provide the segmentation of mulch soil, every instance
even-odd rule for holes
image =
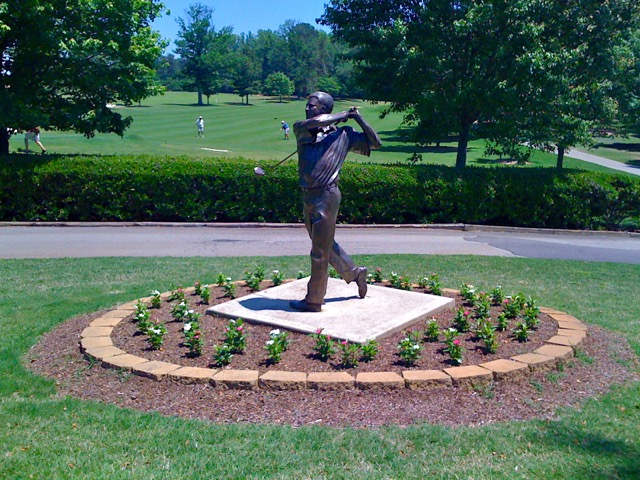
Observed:
[[[120,371],[103,368],[88,361],[79,350],[80,332],[104,311],[68,320],[43,336],[27,357],[29,368],[46,377],[55,379],[59,394],[101,401],[140,410],[223,423],[235,422],[285,424],[294,426],[315,425],[365,427],[390,424],[403,425],[427,422],[448,425],[479,425],[493,422],[555,417],[560,406],[577,406],[585,399],[606,392],[610,386],[636,379],[638,360],[624,338],[595,326],[589,326],[588,336],[580,346],[581,355],[571,360],[559,371],[537,373],[520,383],[498,382],[484,389],[473,391],[452,387],[418,391],[399,389],[388,391],[363,391],[355,389],[335,392],[315,391],[228,390],[205,384],[188,385],[165,381],[159,382]],[[414,366],[406,365],[398,355],[397,343],[406,336],[406,331],[395,333],[379,341],[379,353],[372,362],[359,362],[358,367],[342,368],[340,351],[325,362],[319,360],[312,349],[316,342],[311,336],[288,331],[290,344],[279,363],[270,365],[264,345],[274,327],[245,323],[244,332],[247,338],[247,348],[243,353],[234,355],[228,369],[275,370],[311,372],[345,371],[355,376],[359,372],[441,369],[453,366],[442,342],[425,342],[421,357]],[[200,324],[205,340],[203,355],[192,358],[183,344],[183,322],[171,318],[172,303],[164,300],[160,309],[150,309],[152,320],[160,319],[168,330],[161,350],[152,350],[131,316],[125,319],[113,330],[112,339],[115,346],[136,356],[188,366],[219,368],[213,364],[213,348],[223,343],[229,320],[205,314],[207,307],[229,300],[220,287],[211,287],[211,301],[205,306],[196,295],[186,294],[189,307],[202,315]],[[522,343],[513,338],[514,319],[505,332],[497,332],[499,345],[497,353],[487,354],[482,343],[472,332],[460,335],[464,348],[464,365],[472,365],[533,351],[556,333],[557,323],[547,315],[541,313],[539,327],[531,333],[528,342]],[[459,296],[450,294],[456,301],[456,308],[434,315],[441,328],[450,328],[457,307],[468,307]],[[424,331],[427,319],[410,327],[414,331]],[[237,297],[251,293],[246,286],[238,286]],[[493,319],[500,312],[499,307],[492,307]]]

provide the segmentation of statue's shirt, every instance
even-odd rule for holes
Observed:
[[[301,188],[320,188],[332,185],[338,182],[340,170],[348,152],[352,152],[367,156],[371,154],[366,134],[355,131],[352,127],[346,126],[338,128],[332,126],[323,129],[315,136],[307,129],[294,124],[294,133],[297,139],[298,157],[298,168]]]

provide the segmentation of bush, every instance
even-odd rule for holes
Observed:
[[[302,208],[295,164],[284,165],[260,179],[252,174],[257,162],[244,159],[203,159],[136,156],[64,156],[30,157],[8,156],[0,166],[0,221],[86,221],[269,222],[296,223],[302,221]],[[626,176],[569,170],[468,167],[461,171],[450,167],[425,165],[385,165],[346,163],[342,171],[340,185],[343,195],[339,221],[352,224],[457,223],[566,229],[637,230],[640,217],[640,180]],[[262,162],[265,167],[276,162]]]

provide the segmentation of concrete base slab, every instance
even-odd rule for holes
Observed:
[[[242,318],[246,321],[271,325],[305,333],[313,333],[322,328],[324,333],[338,339],[360,343],[383,337],[400,330],[447,308],[453,308],[454,300],[449,298],[373,285],[369,285],[365,299],[359,299],[355,282],[347,284],[341,279],[330,278],[324,304],[321,312],[299,312],[289,306],[289,300],[301,300],[306,296],[308,277],[262,291],[209,308],[206,313],[232,318]]]

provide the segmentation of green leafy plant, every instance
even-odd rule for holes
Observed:
[[[514,337],[520,342],[527,342],[529,337],[529,328],[526,323],[522,322],[521,322],[516,325],[516,326],[514,330]]]
[[[473,319],[473,313],[469,310],[461,306],[456,312],[453,322],[453,325],[456,330],[460,332],[465,332],[469,331],[472,319]]]
[[[340,356],[340,360],[339,365],[343,368],[353,368],[358,366],[360,356],[361,348],[359,344],[349,342],[348,340],[344,340],[339,343]]]
[[[161,307],[161,295],[159,291],[155,290],[151,292],[151,300],[150,298],[151,304],[151,308],[158,309]]]
[[[497,316],[496,320],[497,326],[496,325],[497,330],[502,332],[503,331],[507,330],[509,324],[509,320],[503,311]]]
[[[475,297],[474,306],[474,315],[478,320],[485,319],[489,318],[491,313],[491,301],[489,296],[485,292],[481,292]]]
[[[284,280],[284,277],[282,272],[276,269],[272,271],[272,273],[271,280],[274,286],[278,286],[282,284]]]
[[[213,364],[216,366],[222,367],[230,364],[233,356],[230,345],[225,344],[214,346],[213,357]]]
[[[448,353],[453,363],[460,366],[463,362],[463,351],[462,342],[459,336],[459,332],[454,328],[450,328],[444,331],[445,339],[445,348],[442,350],[446,353]]]
[[[148,341],[152,349],[158,350],[162,347],[167,330],[164,324],[158,320],[156,320],[151,324],[147,330]]]
[[[508,319],[512,319],[517,318],[520,314],[521,310],[518,302],[514,300],[510,295],[504,298],[502,305],[503,307],[503,313]]]
[[[302,271],[298,271],[296,278],[299,279],[305,278],[307,275]]]
[[[503,292],[502,286],[498,285],[491,290],[490,295],[491,300],[492,304],[496,305],[500,305],[502,304],[505,297],[504,290]]]
[[[201,356],[204,345],[204,338],[198,322],[196,321],[189,321],[184,324],[183,329],[184,338],[183,345],[189,348],[189,356],[196,357]]]
[[[438,324],[435,318],[433,318],[428,321],[427,320],[424,336],[427,342],[438,342],[439,338],[441,332]]]
[[[182,286],[172,286],[172,289],[167,301],[171,302],[175,301],[179,303],[184,302],[186,298],[184,290]]]
[[[217,285],[220,287],[224,287],[224,285],[231,281],[231,278],[226,276],[225,274],[221,272],[221,273],[218,274],[217,279]]]
[[[200,296],[202,291],[202,286],[200,282],[198,281],[197,280],[194,284],[194,295]]]
[[[209,304],[210,302],[211,294],[211,290],[208,284],[205,284],[201,289],[200,294],[201,302],[204,304]]]
[[[256,265],[253,272],[245,271],[245,280],[249,288],[253,291],[259,291],[261,282],[265,279],[265,270],[263,266]]]
[[[230,277],[227,277],[225,283],[222,287],[225,293],[225,297],[234,299],[235,297],[236,299],[237,291],[236,284],[232,282]]]
[[[268,353],[268,359],[269,363],[280,363],[282,355],[287,349],[289,344],[288,334],[285,332],[278,329],[275,329],[270,332],[270,339],[266,341],[265,348]]]
[[[146,334],[148,329],[151,325],[150,318],[150,313],[147,306],[142,301],[138,300],[134,314],[134,321],[137,323],[138,329],[141,333]]]
[[[411,290],[412,288],[410,280],[408,277],[398,275],[396,272],[392,272],[389,280],[392,287],[397,289],[404,290]]]
[[[379,343],[375,340],[372,339],[361,345],[361,360],[364,362],[369,362],[373,361],[379,352]]]
[[[176,321],[184,321],[188,314],[189,308],[185,300],[180,302],[172,305],[171,314],[172,318]]]
[[[489,353],[494,353],[497,351],[498,345],[496,334],[496,329],[491,323],[489,319],[482,319],[478,324],[476,332],[477,337],[481,339],[485,346],[485,350]]]
[[[438,275],[434,273],[427,280],[426,278],[425,287],[431,294],[441,296],[443,287]]]
[[[413,331],[409,331],[403,339],[401,339],[397,346],[398,350],[398,354],[404,363],[409,366],[413,366],[421,356],[422,346],[419,340],[420,333]]]
[[[376,267],[375,271],[374,269],[373,278],[374,282],[378,283],[382,283],[383,281],[382,271],[380,267]]]
[[[315,339],[315,344],[313,349],[317,357],[322,361],[326,361],[336,352],[336,348],[335,343],[330,336],[323,334],[323,329],[317,329],[315,333],[310,335]]]
[[[246,336],[244,332],[244,321],[241,317],[237,319],[231,319],[228,324],[225,333],[225,344],[229,346],[231,353],[242,353],[246,348]]]
[[[464,284],[460,290],[460,294],[464,300],[471,304],[475,304],[476,291],[475,287],[473,285],[469,284]]]

